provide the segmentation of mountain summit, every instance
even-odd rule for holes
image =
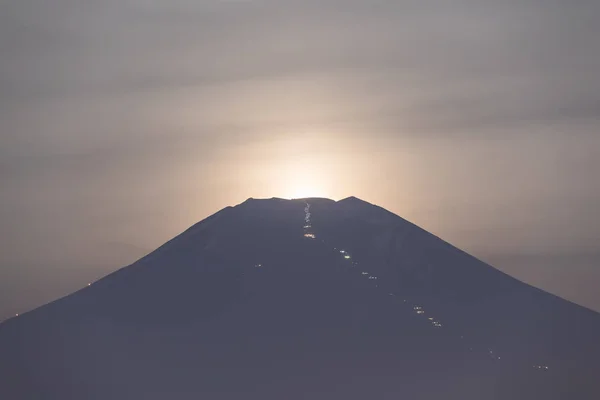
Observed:
[[[455,400],[508,399],[600,399],[600,315],[523,283],[491,267],[394,214],[353,196],[337,202],[327,199],[249,199],[236,207],[228,207],[195,225],[145,257],[64,298],[0,324],[0,399],[126,399],[221,400],[240,399],[434,399]]]

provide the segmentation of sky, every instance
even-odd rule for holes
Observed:
[[[593,0],[419,1],[297,0],[258,1],[132,0],[5,0],[0,3],[0,320],[67,294],[147,253],[191,225],[226,206],[238,204],[247,198],[320,196],[339,199],[352,195],[385,207],[511,275],[600,312],[600,134],[600,2]]]

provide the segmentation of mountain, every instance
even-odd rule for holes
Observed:
[[[424,399],[464,400],[501,399],[600,399],[600,315],[525,284],[480,261],[396,215],[353,197],[336,202],[328,199],[249,199],[238,206],[226,208],[197,224],[142,259],[70,295],[0,324],[0,399],[68,400],[73,399],[155,400],[308,399]]]

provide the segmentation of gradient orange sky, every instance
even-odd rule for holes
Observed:
[[[600,311],[600,269],[600,107],[600,52],[597,2],[582,1],[576,6],[539,0],[459,2],[265,1],[224,2],[84,0],[74,6],[67,0],[14,2],[0,14],[0,60],[0,317],[20,312],[69,292],[140,257],[199,220],[228,205],[238,204],[247,198],[320,196],[338,199],[352,195],[383,206],[516,277]]]

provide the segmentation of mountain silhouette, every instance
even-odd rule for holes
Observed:
[[[352,197],[337,202],[329,199],[249,199],[240,205],[226,208],[200,222],[145,257],[68,296],[0,324],[0,399],[139,399],[210,400],[264,399],[424,399],[464,400],[501,399],[600,399],[600,315],[512,278],[383,208]]]

